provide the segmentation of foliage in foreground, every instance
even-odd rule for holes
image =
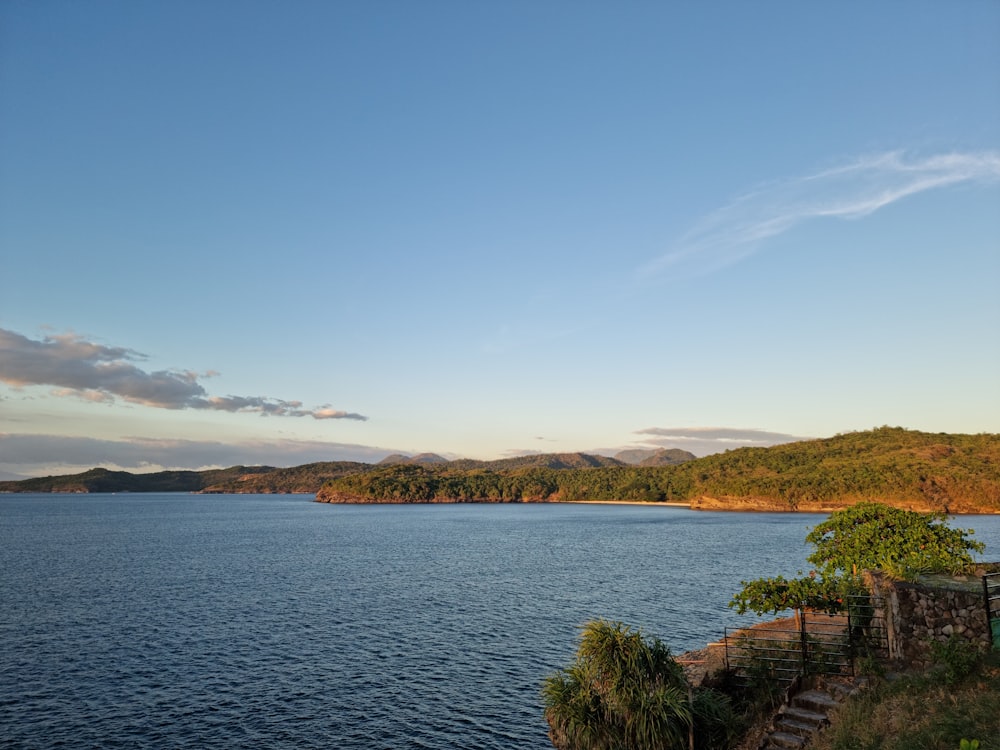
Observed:
[[[995,652],[984,661],[964,672],[958,681],[948,682],[948,665],[944,664],[924,674],[905,677],[892,682],[879,683],[874,687],[857,695],[842,707],[831,727],[817,737],[811,746],[815,750],[958,750],[963,740],[967,740],[965,747],[974,747],[972,740],[979,739],[981,750],[1000,749],[1000,655]]]
[[[711,689],[690,689],[681,667],[659,639],[647,640],[642,634],[621,623],[596,620],[583,626],[575,663],[544,680],[542,691],[551,740],[558,750],[687,750],[692,732],[696,748],[722,750],[732,744],[736,720],[727,698]]]
[[[834,613],[844,611],[848,595],[863,592],[863,587],[856,586],[854,580],[836,577],[824,578],[810,576],[788,579],[782,576],[741,581],[742,588],[730,601],[729,606],[736,609],[739,614],[754,612],[759,615],[777,613],[790,610],[809,609]]]
[[[809,576],[792,579],[780,577],[741,581],[742,589],[729,604],[741,614],[750,611],[761,614],[804,608],[822,609],[831,612],[844,611],[848,595],[864,592],[859,573],[867,569],[879,569],[897,577],[907,579],[921,573],[940,572],[956,573],[974,564],[973,552],[983,552],[984,545],[968,538],[974,531],[950,528],[943,513],[922,514],[877,503],[863,502],[833,513],[807,534],[806,541],[814,545],[815,551],[806,559],[817,568]]]

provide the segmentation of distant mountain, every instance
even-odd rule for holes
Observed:
[[[457,471],[485,470],[496,471],[506,471],[518,469],[543,468],[558,470],[624,466],[622,462],[610,457],[580,453],[560,453],[556,454],[531,454],[490,461],[467,459],[460,459],[448,462],[447,469]]]
[[[244,476],[274,471],[274,467],[260,466],[252,467],[238,466],[227,469],[199,471],[169,471],[141,474],[97,468],[75,475],[41,477],[11,482],[0,482],[0,492],[57,492],[78,493],[101,492],[199,492],[209,485],[234,481]]]
[[[681,464],[692,460],[696,460],[696,456],[690,452],[678,449],[663,449],[658,451],[648,458],[639,463],[640,466],[672,466]]]
[[[494,469],[532,468],[567,469],[575,469],[624,466],[622,462],[614,458],[583,453],[559,453],[555,454],[543,454],[523,456],[509,459],[487,462],[487,468]]]
[[[318,462],[287,468],[277,468],[262,472],[246,474],[223,481],[208,483],[198,491],[207,493],[252,494],[314,493],[324,482],[351,474],[367,472],[375,468],[370,464],[355,462]]]
[[[696,459],[695,455],[687,451],[676,449],[632,449],[617,453],[614,458],[623,463],[631,465],[648,466],[661,466],[676,465],[687,461]]]
[[[411,457],[404,454],[393,454],[383,459],[376,466],[403,465],[436,465],[454,471],[465,471],[479,469],[498,471],[527,468],[574,469],[601,467],[624,466],[622,462],[610,457],[580,453],[531,454],[489,461],[470,459],[458,459],[450,461],[436,454],[426,453]]]
[[[638,465],[642,461],[650,457],[656,453],[656,449],[630,449],[618,452],[614,456],[615,459],[627,465]]]
[[[448,463],[448,460],[434,453],[421,453],[411,458],[409,462],[416,464],[439,464]]]
[[[377,463],[376,465],[384,465],[405,464],[410,462],[410,456],[403,454],[390,454]]]
[[[448,472],[458,472],[479,469],[498,471],[539,468],[558,470],[622,466],[616,459],[579,453],[531,455],[493,461],[458,460],[451,461],[431,452],[410,457],[402,454],[389,455],[377,465],[355,462],[320,462],[285,468],[265,466],[237,466],[226,469],[198,471],[166,471],[140,474],[97,468],[75,475],[52,476],[0,482],[0,492],[77,493],[104,492],[192,492],[238,494],[315,493],[328,481],[355,474],[361,474],[393,466],[421,466]]]
[[[434,453],[422,453],[415,456],[410,456],[403,454],[391,454],[380,461],[377,465],[412,464],[439,464],[448,463],[448,460]]]

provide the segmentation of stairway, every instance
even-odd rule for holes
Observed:
[[[810,739],[821,729],[830,724],[829,716],[840,703],[863,687],[867,682],[862,679],[828,679],[816,682],[812,687],[801,691],[792,696],[788,705],[782,707],[773,721],[771,730],[760,743],[760,750],[797,750],[807,747]]]

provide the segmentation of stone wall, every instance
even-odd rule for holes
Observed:
[[[963,638],[984,652],[992,646],[982,588],[982,579],[978,576],[958,577],[942,576],[911,582],[891,580],[879,571],[868,571],[865,578],[877,601],[881,600],[881,606],[875,613],[885,621],[890,659],[914,666],[927,666],[932,661],[931,644],[935,642],[946,642],[952,637]]]

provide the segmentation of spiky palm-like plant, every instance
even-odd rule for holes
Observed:
[[[725,700],[718,696],[700,695],[694,700],[681,667],[659,639],[646,640],[641,632],[621,623],[598,620],[587,623],[582,630],[576,661],[569,667],[547,678],[542,689],[551,742],[561,750],[687,750],[693,733],[717,743],[720,734],[727,735],[725,722],[731,718]],[[698,732],[693,731],[706,723],[715,725]]]

